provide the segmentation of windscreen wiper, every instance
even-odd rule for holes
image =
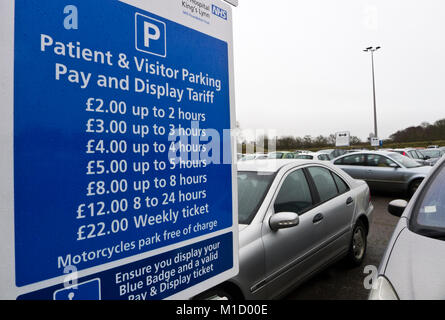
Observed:
[[[445,240],[445,231],[429,229],[422,229],[418,231],[421,234],[428,237],[440,240]]]

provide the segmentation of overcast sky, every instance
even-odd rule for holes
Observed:
[[[371,58],[363,49],[369,46],[382,46],[375,56],[378,128],[380,138],[386,138],[396,131],[425,121],[432,122],[445,117],[445,0],[383,0],[379,1],[345,0],[239,0],[239,7],[234,8],[234,34],[237,119],[243,129],[275,129],[279,135],[325,135],[345,130],[364,139],[373,131],[373,120]]]

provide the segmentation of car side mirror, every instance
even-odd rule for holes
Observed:
[[[390,167],[396,169],[400,167],[395,163],[390,163],[389,165]]]
[[[405,200],[392,200],[388,205],[388,212],[393,215],[397,217],[401,217],[408,204],[409,203]]]
[[[269,220],[269,225],[272,230],[276,231],[280,229],[289,228],[296,226],[299,224],[299,215],[295,213],[291,212],[278,212],[280,213],[273,214]]]

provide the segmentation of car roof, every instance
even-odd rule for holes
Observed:
[[[295,167],[304,165],[309,164],[321,164],[326,165],[326,162],[303,159],[268,159],[262,160],[257,161],[251,160],[237,163],[238,171],[244,171],[267,172],[278,172],[282,168],[286,166],[292,167],[295,166]]]
[[[272,151],[274,152],[270,152],[267,154],[281,153],[293,153],[295,152],[287,151]]]
[[[383,151],[385,150],[379,151],[368,151],[364,150],[366,151],[355,151],[351,153],[346,154],[338,157],[337,159],[340,158],[347,157],[345,156],[350,156],[356,154],[371,154],[388,155],[396,153],[397,152],[391,151]]]
[[[411,148],[397,148],[392,150],[397,151],[410,151],[415,150],[417,149]]]

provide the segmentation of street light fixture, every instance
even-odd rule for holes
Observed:
[[[371,53],[372,71],[373,90],[373,94],[374,114],[374,134],[377,139],[378,137],[377,124],[376,105],[375,83],[374,64],[374,59],[373,55],[375,51],[379,50],[382,47],[379,46],[375,47],[368,47],[362,51],[366,52],[370,52]]]

